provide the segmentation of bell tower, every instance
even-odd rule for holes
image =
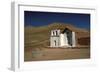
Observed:
[[[60,47],[60,30],[55,29],[57,30],[51,30],[50,43],[50,47]]]

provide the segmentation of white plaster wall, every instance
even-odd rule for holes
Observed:
[[[76,32],[72,32],[72,44],[73,42],[72,47],[73,47],[77,46],[76,45],[75,33]]]
[[[60,46],[64,46],[64,35],[62,34],[60,34]]]
[[[68,35],[64,34],[60,34],[60,46],[68,46],[68,41],[66,37]]]
[[[57,30],[58,35],[60,36],[60,30]]]
[[[60,43],[60,39],[59,41],[60,37],[59,39],[60,31],[61,30],[54,29],[56,30],[51,30],[51,34],[50,41],[50,47],[59,47]],[[56,44],[55,46],[55,42],[56,40]]]
[[[59,47],[59,42],[60,44],[59,37],[55,37],[57,36],[53,37],[55,36],[51,37],[50,40],[50,47],[55,47]],[[55,42],[54,42],[56,39],[56,46],[55,46]]]
[[[51,30],[51,36],[53,36],[53,30]]]
[[[60,30],[56,30],[58,29],[54,30],[51,30],[51,36],[58,36],[60,35]],[[57,31],[57,35],[56,34]]]

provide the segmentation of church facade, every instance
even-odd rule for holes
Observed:
[[[75,32],[70,30],[66,28],[64,30],[54,29],[56,30],[51,30],[50,43],[50,47],[75,47],[76,45]]]

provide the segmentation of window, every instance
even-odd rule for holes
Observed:
[[[54,36],[54,32],[53,30],[53,34]]]

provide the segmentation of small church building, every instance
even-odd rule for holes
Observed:
[[[52,30],[51,29],[50,42],[50,47],[76,47],[76,41],[75,36],[75,32],[70,30],[67,28],[66,28],[63,30],[58,29]]]

